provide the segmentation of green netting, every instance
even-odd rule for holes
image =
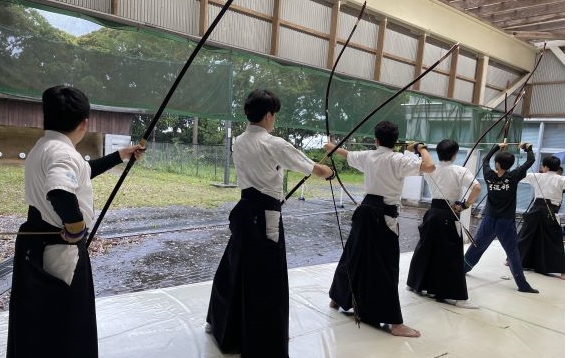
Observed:
[[[478,107],[461,104],[450,101],[415,96],[411,98],[411,104],[406,106],[406,115],[408,122],[406,138],[421,138],[428,143],[436,143],[445,138],[453,138],[462,145],[472,144],[504,114],[496,112],[484,110]],[[507,139],[512,142],[519,142],[521,138],[523,118],[515,115],[509,117],[510,124]],[[506,121],[502,120],[480,141],[484,143],[495,143],[502,142],[504,138],[503,125]]]
[[[142,110],[152,113],[157,110],[187,58],[196,44],[190,40],[161,32],[93,20],[102,26],[99,30],[77,36],[55,28],[37,11],[38,4],[21,1],[0,0],[0,94],[38,98],[43,90],[50,86],[63,83],[75,86],[86,92],[93,104]],[[245,121],[242,109],[244,99],[251,90],[258,87],[268,88],[277,93],[282,102],[282,108],[278,116],[277,127],[324,133],[325,127],[324,103],[329,72],[299,65],[280,63],[245,51],[204,47],[189,70],[166,108],[165,113],[221,120]],[[374,125],[382,120],[391,120],[399,125],[401,138],[435,143],[444,138],[451,138],[464,143],[471,143],[502,114],[475,106],[406,91],[376,113],[356,132],[356,136],[372,137]],[[375,82],[335,76],[331,86],[329,102],[330,129],[333,134],[344,135],[354,128],[362,119],[398,90]],[[510,141],[520,141],[522,118],[514,116]],[[87,21],[85,16],[44,6],[40,9],[82,18]],[[485,138],[485,142],[500,141],[500,127]]]
[[[83,90],[94,104],[151,111],[157,109],[184,64],[181,54],[191,53],[190,44],[185,41],[153,37],[139,32],[103,28],[97,32],[78,37],[55,30],[32,10],[6,3],[0,3],[0,91],[7,94],[39,97],[45,88],[62,83],[73,85]],[[230,95],[231,65],[196,64],[189,70],[169,102],[169,110],[174,113],[189,114],[209,113],[214,116],[227,117],[230,113]],[[172,60],[146,55],[154,52],[165,57],[174,56]],[[144,48],[137,53],[138,46]],[[153,41],[157,47],[153,48]]]

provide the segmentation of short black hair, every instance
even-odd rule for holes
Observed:
[[[42,95],[42,104],[44,120],[44,130],[52,130],[64,133],[68,133],[76,129],[81,122],[89,117],[90,113],[90,106],[88,98],[83,92],[73,87],[62,85],[58,85],[45,90]]]
[[[375,137],[379,142],[380,146],[386,147],[390,149],[394,147],[399,135],[398,127],[395,123],[388,121],[382,121],[377,124],[374,129]]]
[[[542,166],[548,167],[549,171],[555,171],[555,172],[559,170],[561,163],[560,159],[558,157],[554,156],[549,156],[551,157],[547,157],[543,158],[542,162]]]
[[[275,94],[268,90],[264,89],[256,89],[249,94],[244,105],[244,112],[250,122],[257,123],[261,121],[268,112],[272,114],[279,112],[281,105],[279,98]]]
[[[495,163],[498,162],[501,169],[505,170],[509,170],[515,162],[515,157],[512,153],[506,152],[501,151],[496,154],[494,159]]]
[[[438,156],[439,161],[451,161],[453,157],[457,154],[459,150],[459,146],[457,142],[453,140],[449,139],[444,139],[437,144],[436,149]]]

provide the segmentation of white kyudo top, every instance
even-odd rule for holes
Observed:
[[[87,227],[89,228],[94,219],[93,194],[91,180],[91,168],[81,155],[74,147],[70,139],[65,135],[56,131],[46,130],[44,136],[37,141],[26,159],[25,166],[25,198],[27,203],[40,211],[43,220],[56,227],[63,227],[62,219],[56,214],[51,204],[46,198],[48,192],[55,189],[61,189],[76,195]]]
[[[279,200],[283,200],[283,169],[292,170],[307,175],[311,173],[315,163],[290,143],[283,139],[270,134],[261,126],[249,124],[245,132],[237,137],[233,149],[233,160],[237,174],[237,183],[240,189],[255,188],[261,192]]]
[[[534,190],[534,198],[540,198],[549,199],[553,205],[560,205],[562,198],[562,193],[565,189],[565,176],[557,174],[556,172],[550,171],[546,173],[527,173],[526,177],[522,181],[530,184]]]
[[[461,199],[461,195],[463,195],[463,190],[467,190],[472,185],[476,185],[478,182],[472,173],[467,168],[454,164],[450,161],[442,161],[436,164],[436,170],[431,173],[424,173],[423,176],[429,187],[433,199],[444,199],[451,203]]]
[[[408,176],[416,176],[420,175],[421,160],[396,152],[386,147],[379,146],[376,150],[358,151],[348,152],[347,160],[349,165],[359,170],[364,173],[364,185],[366,194],[372,194],[384,197],[384,203],[388,205],[394,205],[399,204],[403,186],[404,178]]]

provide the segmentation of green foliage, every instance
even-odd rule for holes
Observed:
[[[159,120],[147,140],[150,142],[190,144],[211,145],[223,145],[225,140],[225,125],[224,121],[216,120],[209,120],[203,118],[165,114]],[[142,138],[146,130],[154,117],[150,115],[135,115],[132,124],[132,140],[137,142]],[[197,123],[197,144],[193,140],[195,120]]]
[[[225,126],[224,121],[209,120],[204,118],[198,120],[198,144],[205,145],[220,145],[224,143],[225,139]]]
[[[325,160],[321,163],[326,165],[331,166],[331,159],[333,159],[335,166],[339,173],[346,172],[360,172],[355,169],[349,166],[346,159],[343,157],[335,154]],[[316,162],[320,162],[327,153],[322,149],[313,149],[305,152],[308,157]]]
[[[87,50],[95,51],[105,53],[112,53],[130,58],[138,58],[150,60],[182,61],[186,61],[189,52],[189,48],[183,40],[173,41],[177,38],[171,38],[166,41],[160,41],[154,36],[143,36],[137,31],[130,31],[130,28],[126,27],[120,30],[109,28],[103,28],[85,35],[78,37],[78,45]]]

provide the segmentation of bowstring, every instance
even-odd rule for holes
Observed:
[[[537,175],[539,173],[532,173],[536,181],[537,185],[539,189],[543,200],[545,204],[549,214],[550,218],[556,222],[557,224],[558,222],[558,221],[555,213],[553,213],[549,206],[548,202],[543,192],[540,184],[538,180]]]
[[[426,174],[428,175],[424,175],[424,177],[429,177],[433,184],[437,189],[439,193],[443,198],[447,204],[447,205],[453,214],[463,230],[467,235],[468,238],[475,247],[477,247],[476,243],[472,235],[469,231],[462,223],[460,219],[460,214],[457,214],[457,213],[453,208],[448,199],[447,200],[445,196],[443,193],[440,188],[430,174]],[[472,184],[468,187],[472,186],[473,182]]]
[[[366,2],[364,2],[360,12],[353,27],[332,68],[326,90],[325,99],[325,105],[324,109],[325,113],[325,120],[326,134],[328,142],[331,142],[329,122],[329,99],[331,86],[336,68],[356,29],[358,24],[364,13],[366,6]],[[354,312],[355,323],[360,327],[361,320],[357,303],[353,289],[353,283],[347,265],[346,266],[346,273],[350,290],[352,305]],[[330,179],[330,188],[335,214],[342,250],[345,250],[345,245],[344,243],[339,214],[337,207],[332,181]],[[355,204],[359,205],[345,187],[340,178],[332,155],[330,158],[330,162],[336,178],[341,187]]]

